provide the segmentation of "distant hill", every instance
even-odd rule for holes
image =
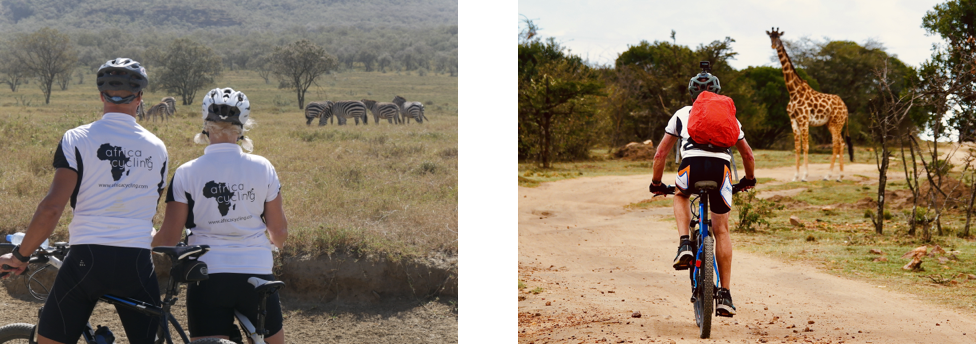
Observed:
[[[135,34],[147,29],[180,30],[234,28],[246,31],[278,31],[296,27],[350,27],[365,29],[377,27],[398,28],[418,28],[458,24],[458,0],[207,0],[169,0],[165,1],[131,0],[122,1],[106,0],[1,0],[0,5],[0,29],[4,32],[19,32],[32,31],[47,26],[66,31],[81,29],[96,30],[111,28],[120,28]]]

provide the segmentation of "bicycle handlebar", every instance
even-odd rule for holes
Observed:
[[[665,185],[667,188],[667,190],[663,195],[673,195],[675,194],[676,187],[673,185]],[[736,184],[732,184],[732,193],[735,194],[739,192],[746,191],[741,188],[743,188],[737,182]],[[652,197],[663,196],[661,195],[663,194],[656,194]]]

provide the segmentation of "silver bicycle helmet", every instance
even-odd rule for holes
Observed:
[[[693,98],[697,98],[702,91],[709,91],[717,94],[721,92],[720,80],[715,76],[707,72],[703,72],[693,77],[689,82],[688,89]]]
[[[202,116],[204,121],[229,122],[243,127],[247,123],[249,116],[250,108],[248,99],[243,92],[233,90],[232,88],[215,88],[207,93],[203,98],[202,107]]]
[[[96,82],[98,90],[104,95],[106,100],[116,104],[130,103],[148,84],[148,77],[145,68],[137,61],[127,58],[120,57],[106,62],[97,70]],[[129,91],[134,94],[126,97],[110,96],[105,92],[112,90],[117,90]]]

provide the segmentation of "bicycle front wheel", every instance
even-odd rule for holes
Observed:
[[[698,285],[696,299],[694,304],[696,317],[696,321],[700,329],[700,338],[709,338],[711,326],[711,322],[714,311],[714,289],[715,285],[714,268],[714,238],[711,236],[704,238],[701,256],[697,285]]]
[[[15,323],[0,327],[0,343],[21,344],[21,343],[26,344],[32,343],[30,340],[34,330],[34,325],[23,323]]]

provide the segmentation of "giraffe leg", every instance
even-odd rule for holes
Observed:
[[[825,181],[830,180],[834,167],[836,159],[837,161],[836,157],[838,153],[838,149],[836,141],[832,141],[832,153],[830,158],[831,164],[830,162],[830,167],[828,171],[825,175],[823,179]]]
[[[791,121],[792,126],[794,135],[795,151],[795,159],[796,171],[792,180],[792,181],[796,182],[799,176],[800,164],[801,147],[802,147],[801,141],[802,135],[800,131],[798,130],[797,125],[795,121]]]
[[[801,181],[806,182],[809,170],[808,161],[808,151],[809,141],[808,128],[801,129],[802,139],[803,161],[804,167],[804,171],[802,176]]]
[[[841,124],[837,124],[835,125],[831,125],[829,128],[832,135],[832,139],[833,153],[831,159],[831,172],[833,172],[833,162],[836,158],[839,164],[839,172],[837,180],[839,183],[843,177],[843,160],[844,160],[842,155],[844,147],[844,141],[842,135],[842,130],[843,128]]]

